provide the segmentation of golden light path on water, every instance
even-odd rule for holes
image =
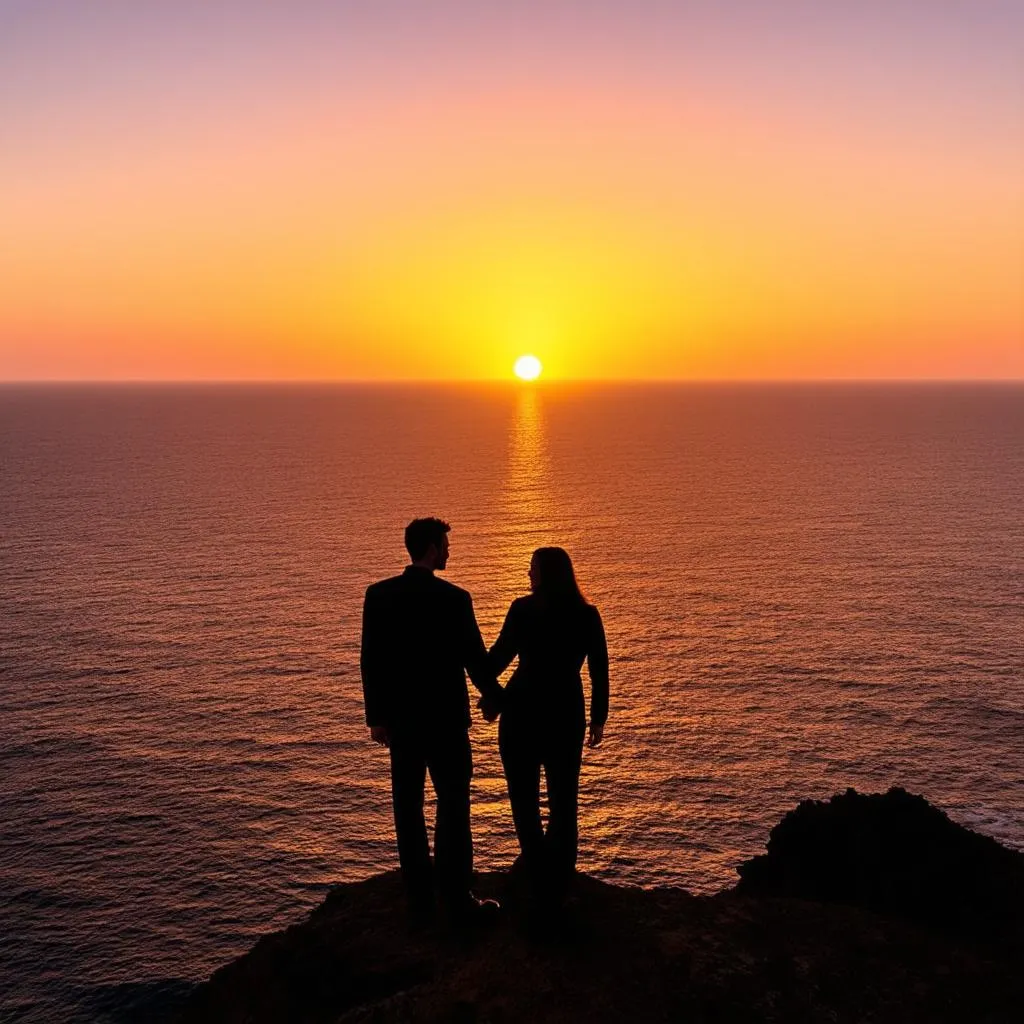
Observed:
[[[527,386],[516,397],[508,434],[507,469],[501,495],[501,511],[495,534],[495,567],[505,567],[504,592],[509,593],[525,592],[528,588],[527,568],[533,551],[538,547],[561,542],[554,525],[551,500],[551,485],[541,398],[535,388]],[[475,784],[477,793],[473,811],[479,824],[486,822],[490,838],[499,840],[504,832],[507,841],[500,845],[510,851],[507,826],[509,811],[506,789],[494,746],[495,730],[482,725],[477,731],[478,736],[486,732],[491,742],[477,756],[479,763]],[[501,623],[496,623],[485,634],[485,640],[493,640]]]

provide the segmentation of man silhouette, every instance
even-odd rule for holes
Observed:
[[[404,531],[411,562],[400,575],[372,584],[366,591],[363,615],[361,666],[366,718],[372,740],[390,750],[393,807],[399,858],[410,913],[421,920],[433,915],[435,885],[448,916],[459,923],[496,912],[497,902],[477,900],[470,891],[473,855],[470,825],[470,786],[472,759],[468,732],[471,722],[465,670],[481,693],[485,719],[495,719],[502,690],[489,664],[470,597],[466,591],[435,576],[435,570],[444,570],[449,556],[449,525],[438,518],[414,519]],[[425,776],[428,770],[437,796],[433,872],[424,815]]]

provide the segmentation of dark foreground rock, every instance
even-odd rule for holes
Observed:
[[[863,795],[851,789],[826,801],[804,801],[772,830],[765,853],[738,866],[741,880],[736,889],[743,894],[791,897],[864,907],[886,915],[898,916],[982,943],[1024,946],[1024,856],[957,824],[921,797],[895,787],[885,794]]]
[[[305,922],[261,940],[249,953],[218,971],[190,1000],[181,1019],[189,1022],[580,1021],[805,1022],[1018,1022],[1024,1020],[1024,982],[1015,912],[999,910],[986,930],[982,908],[967,913],[965,898],[945,899],[953,917],[918,913],[927,903],[923,891],[908,899],[905,889],[925,881],[927,891],[941,897],[939,852],[925,861],[936,870],[912,870],[913,858],[883,854],[905,823],[892,807],[913,799],[900,791],[877,799],[848,794],[824,805],[803,805],[774,830],[767,855],[744,865],[738,889],[700,899],[678,889],[632,890],[581,876],[570,912],[559,928],[532,927],[510,875],[482,875],[477,892],[505,898],[506,913],[494,929],[462,937],[439,930],[411,933],[402,914],[400,881],[394,872],[336,888]],[[927,845],[937,841],[925,818],[939,813],[958,873],[949,879],[944,896],[959,890],[986,901],[993,894],[977,878],[986,871],[1016,892],[1024,857],[963,830],[921,800],[920,827],[909,831]],[[827,843],[829,812],[850,826],[839,841]],[[900,881],[883,884],[888,862]],[[866,854],[860,863],[854,851],[858,842]]]

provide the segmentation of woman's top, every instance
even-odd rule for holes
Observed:
[[[506,687],[504,704],[506,711],[522,710],[552,716],[570,715],[575,718],[585,717],[580,673],[583,662],[587,661],[591,684],[591,723],[604,726],[608,715],[609,681],[607,645],[602,620],[596,607],[583,603],[553,605],[533,594],[513,600],[499,636],[489,653],[495,675],[503,672],[518,654],[518,665]]]

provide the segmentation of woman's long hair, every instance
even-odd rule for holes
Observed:
[[[540,547],[533,553],[533,563],[536,569],[537,580],[533,590],[543,603],[552,607],[569,608],[581,607],[589,604],[578,585],[570,556],[562,547]]]

